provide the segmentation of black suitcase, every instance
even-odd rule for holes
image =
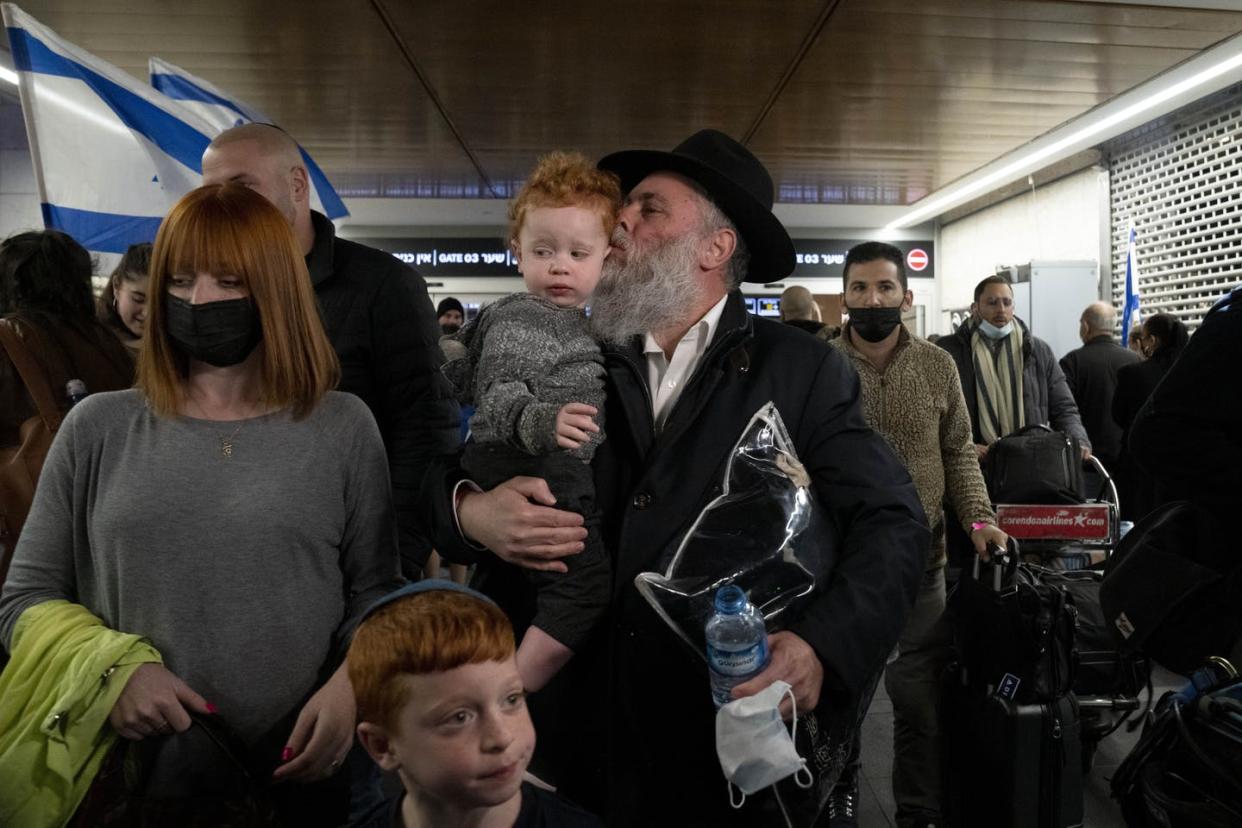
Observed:
[[[995,694],[979,695],[963,685],[960,666],[955,664],[947,672],[942,707],[944,811],[948,824],[960,828],[1004,828],[1080,828],[1083,824],[1083,781],[1078,706],[1071,693],[1052,701],[1020,704]]]

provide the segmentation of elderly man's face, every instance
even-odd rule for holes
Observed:
[[[631,191],[620,214],[612,242],[612,253],[606,260],[592,300],[592,323],[597,335],[606,342],[622,343],[639,334],[668,330],[684,322],[683,317],[701,305],[707,288],[700,262],[705,238],[700,196],[687,180],[674,173],[661,172],[647,176]]]
[[[646,177],[628,194],[618,218],[618,232],[613,242],[612,261],[618,265],[625,263],[628,248],[650,249],[660,243],[697,234],[701,227],[702,217],[699,194],[683,176],[670,172],[657,172]]]

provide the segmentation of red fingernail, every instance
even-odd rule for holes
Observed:
[[[206,705],[207,712],[210,714],[215,714],[218,712],[218,708],[212,703],[208,702]]]
[[[281,762],[285,762],[289,761],[292,757],[293,753],[293,749],[287,745],[283,750],[281,754]]]

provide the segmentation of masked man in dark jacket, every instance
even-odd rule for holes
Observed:
[[[1055,356],[1046,342],[1032,335],[1024,323],[1014,315],[1012,287],[1004,276],[991,276],[976,285],[972,307],[975,322],[961,326],[955,334],[941,339],[936,343],[949,352],[956,363],[971,423],[976,450],[981,460],[996,440],[1025,426],[1043,424],[1076,438],[1082,448],[1084,458],[1090,454],[1091,443],[1082,422],[1077,405]]]
[[[607,156],[599,165],[618,174],[628,195],[592,307],[593,323],[605,342],[607,438],[593,462],[604,533],[615,571],[608,617],[562,676],[565,692],[553,715],[536,717],[547,760],[564,792],[618,825],[762,825],[781,818],[769,787],[734,811],[715,750],[714,714],[704,660],[682,644],[634,588],[636,574],[663,569],[691,522],[718,493],[729,452],[757,409],[774,401],[836,533],[824,538],[838,562],[801,615],[771,637],[768,669],[733,692],[752,696],[779,678],[792,685],[798,716],[798,746],[820,783],[795,806],[792,779],[779,787],[798,824],[810,824],[845,758],[860,707],[899,636],[921,580],[930,536],[918,495],[902,463],[863,419],[858,376],[841,353],[786,325],[749,316],[737,287],[742,280],[770,281],[788,274],[795,264],[792,242],[771,211],[773,188],[766,170],[750,152],[723,133],[707,130],[690,137],[672,152],[630,151]],[[512,564],[548,570],[581,546],[580,518],[556,510],[542,481],[520,477],[483,494],[456,487],[457,514],[463,534]],[[571,729],[573,738],[551,745],[544,737],[558,729]],[[464,550],[447,539],[437,544],[442,552]]]
[[[203,184],[240,183],[258,191],[285,213],[302,247],[327,333],[342,365],[339,390],[359,396],[376,418],[387,452],[399,532],[402,570],[409,577],[418,577],[431,549],[416,506],[428,467],[439,458],[451,456],[460,444],[458,407],[439,369],[443,359],[437,346],[440,333],[422,276],[387,253],[336,237],[333,223],[309,206],[309,179],[296,143],[286,133],[270,125],[248,124],[224,131],[214,139],[203,156]]]

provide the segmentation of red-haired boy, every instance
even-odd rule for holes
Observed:
[[[481,594],[451,582],[430,580],[409,585],[379,601],[367,614],[356,631],[346,660],[358,707],[358,736],[378,766],[399,776],[405,791],[381,803],[353,823],[354,828],[599,828],[600,820],[523,779],[535,746],[535,736],[517,669],[512,628],[503,611]]]

